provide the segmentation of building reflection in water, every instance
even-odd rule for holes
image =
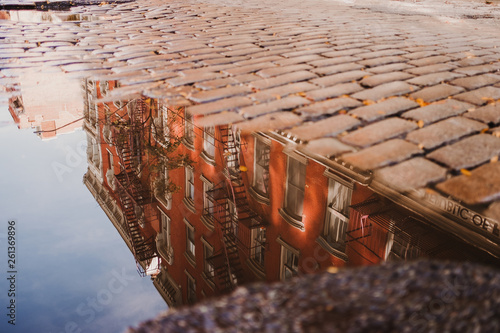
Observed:
[[[390,201],[350,178],[348,173],[342,173],[325,166],[321,161],[290,147],[285,140],[274,134],[251,131],[243,132],[232,126],[210,123],[186,113],[184,109],[162,104],[159,100],[141,97],[125,101],[112,101],[107,94],[117,86],[115,81],[97,82],[87,80],[86,85],[85,114],[84,126],[88,140],[88,171],[84,177],[85,183],[133,253],[140,273],[150,278],[170,307],[193,303],[203,298],[231,291],[238,285],[255,281],[287,280],[299,274],[317,272],[332,266],[353,266],[374,264],[389,260],[408,260],[422,257],[427,258],[480,261],[498,264],[498,260],[476,245],[464,242],[449,232],[438,228],[422,213],[409,211],[403,204]]]

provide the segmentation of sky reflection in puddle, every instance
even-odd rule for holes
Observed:
[[[9,325],[5,319],[6,309],[2,300],[2,320],[0,324],[0,331],[46,332],[121,332],[127,327],[154,316],[167,307],[149,279],[140,277],[136,271],[131,253],[87,188],[82,183],[82,178],[87,169],[85,133],[79,129],[51,140],[42,140],[30,130],[19,130],[13,122],[7,104],[3,100],[0,104],[0,134],[2,157],[1,197],[0,206],[2,226],[0,235],[3,251],[0,261],[2,268],[7,267],[7,253],[5,244],[8,220],[15,220],[17,241],[16,262],[17,275],[16,286],[16,327]],[[67,106],[72,100],[81,105],[83,95],[64,90],[58,91],[67,97]],[[42,96],[44,92],[29,90],[27,84],[22,88],[27,98],[32,92],[33,101]],[[6,278],[2,277],[0,286],[3,295],[9,288]],[[56,110],[57,106],[39,103],[38,107]],[[65,166],[64,173],[58,173],[58,166]],[[7,274],[3,269],[2,276]]]

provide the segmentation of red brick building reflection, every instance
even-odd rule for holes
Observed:
[[[344,173],[329,168],[322,161],[290,147],[283,138],[271,132],[240,131],[233,126],[206,122],[201,118],[191,116],[181,107],[170,107],[156,100],[143,97],[121,102],[112,101],[105,95],[115,87],[115,83],[89,82],[85,126],[89,142],[89,170],[85,177],[85,182],[131,249],[143,274],[152,276],[155,285],[170,306],[192,303],[202,298],[231,291],[238,285],[259,280],[268,281],[287,280],[298,274],[318,272],[332,266],[340,267],[374,264],[387,260],[407,260],[421,257],[483,261],[496,261],[486,253],[432,226],[425,216],[376,194],[351,176],[349,169]],[[111,102],[95,103],[100,97]]]

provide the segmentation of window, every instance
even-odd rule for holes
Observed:
[[[298,274],[298,260],[300,252],[293,248],[279,237],[278,236],[277,242],[281,244],[281,250],[280,273],[280,278],[283,282],[290,279]]]
[[[407,234],[400,231],[398,232],[388,234],[388,238],[386,254],[386,260],[389,261],[410,260],[418,258],[420,254],[420,250],[418,247],[411,243],[411,237]]]
[[[194,193],[195,189],[194,184],[194,173],[192,168],[190,167],[185,167],[185,202],[186,204],[191,210],[194,209]]]
[[[252,230],[252,239],[251,258],[253,262],[263,269],[264,267],[264,256],[265,252],[266,234],[266,228],[256,228]]]
[[[160,214],[161,230],[157,237],[156,245],[159,253],[166,261],[168,263],[171,265],[173,264],[173,248],[171,245],[171,221],[169,217],[160,209],[159,210]]]
[[[190,262],[194,265],[195,261],[195,230],[193,226],[186,220],[184,220],[186,224],[186,256]]]
[[[171,244],[171,221],[169,217],[162,211],[160,209],[161,221],[161,232],[163,240],[164,240],[163,243],[165,247],[169,248]]]
[[[269,170],[270,150],[270,146],[259,139],[257,137],[255,140],[255,150],[254,148],[255,156],[254,176],[253,183],[253,187],[256,192],[261,195],[265,197],[269,197],[269,192],[268,188],[269,180]]]
[[[208,126],[210,127],[205,127],[204,132],[204,146],[203,144],[204,152],[205,154],[208,159],[213,160],[215,156],[215,127],[213,126]]]
[[[159,104],[158,117],[153,120],[152,125],[152,132],[155,139],[158,143],[167,148],[168,143],[170,142],[170,138],[169,133],[170,133],[170,129],[168,125],[168,108],[164,105]]]
[[[204,278],[208,280],[211,284],[213,284],[214,274],[214,268],[211,260],[213,256],[213,248],[210,244],[205,241],[203,242],[204,248],[204,267],[203,274]]]
[[[329,180],[328,199],[328,203],[326,211],[324,232],[323,235],[327,242],[333,247],[341,251],[345,251],[345,241],[346,233],[349,221],[349,207],[352,195],[352,185],[348,186],[342,181],[330,178]]]
[[[190,149],[194,147],[194,130],[193,119],[192,115],[188,112],[186,110],[185,114],[184,131],[184,141]]]
[[[196,280],[192,277],[193,276],[186,271],[185,272],[187,279],[187,300],[188,304],[193,304],[197,301],[196,292]]]
[[[304,231],[304,225],[302,222],[302,218],[305,186],[306,166],[306,160],[298,156],[298,158],[288,156],[287,178],[287,182],[284,206],[284,209],[280,209],[280,213],[286,222],[299,229]]]
[[[213,201],[212,201],[208,192],[213,189],[213,183],[208,180],[203,175],[199,176],[203,183],[203,212],[200,220],[209,230],[214,231],[214,214],[215,214]]]

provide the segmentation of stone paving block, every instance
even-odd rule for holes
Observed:
[[[266,79],[262,79],[254,81],[249,84],[256,89],[268,89],[274,87],[292,83],[308,80],[318,77],[313,73],[303,70],[295,72],[281,75]]]
[[[395,71],[397,72],[392,72],[381,74],[371,76],[367,77],[360,81],[360,82],[363,86],[372,87],[382,84],[395,81],[401,81],[409,79],[414,77],[413,75],[403,72]]]
[[[308,123],[295,127],[288,131],[288,132],[292,137],[297,138],[303,141],[308,141],[323,137],[332,137],[349,130],[361,124],[360,121],[347,115],[337,115],[325,119]]]
[[[444,82],[458,78],[463,76],[463,74],[456,73],[452,72],[440,72],[436,73],[433,73],[420,76],[411,79],[406,81],[407,83],[423,86],[432,86]]]
[[[417,144],[421,145],[426,149],[433,149],[444,144],[447,144],[460,138],[468,135],[477,133],[488,128],[485,124],[462,117],[453,117],[436,123],[426,127],[411,132],[407,135],[406,139]]]
[[[452,70],[456,68],[456,65],[453,65],[449,63],[442,63],[440,64],[436,64],[420,67],[415,67],[407,69],[405,71],[412,74],[417,75],[422,75],[434,73],[439,72],[443,72]]]
[[[453,98],[477,105],[483,105],[488,103],[493,102],[498,99],[500,99],[500,88],[492,87],[485,87],[475,90],[459,94]]]
[[[412,92],[417,90],[416,86],[411,85],[405,82],[399,81],[395,81],[393,82],[387,83],[374,87],[376,88],[367,89],[352,95],[352,97],[362,100],[366,100],[377,101],[384,98],[401,95]]]
[[[469,90],[476,89],[485,86],[494,84],[500,81],[500,75],[498,75],[487,73],[489,74],[484,74],[476,76],[461,78],[451,81],[450,84],[451,84],[463,87]]]
[[[328,100],[315,103],[311,105],[300,108],[295,111],[301,114],[305,118],[310,118],[337,113],[339,111],[355,107],[362,105],[362,103],[356,100],[349,97],[340,97]]]
[[[233,57],[222,57],[220,56],[216,58],[205,59],[201,61],[203,64],[208,66],[213,65],[220,65],[224,64],[233,63],[249,59],[249,57],[247,56]]]
[[[207,72],[204,73],[187,75],[183,76],[178,76],[174,78],[166,80],[168,81],[166,82],[173,86],[179,86],[191,84],[204,81],[217,79],[222,77],[223,75],[219,73]]]
[[[313,67],[305,64],[296,64],[298,65],[282,66],[274,67],[261,70],[256,73],[258,75],[265,78],[273,77],[279,75],[290,73],[297,71],[303,70],[307,70],[312,68]]]
[[[222,71],[225,73],[231,75],[238,75],[252,73],[266,68],[277,67],[276,65],[271,62],[257,62],[257,63],[240,66],[237,64],[233,64],[236,66]]]
[[[314,54],[320,54],[324,52],[327,52],[331,50],[332,49],[328,47],[325,47],[321,48],[315,48],[307,49],[307,48],[303,50],[290,52],[284,53],[281,55],[287,58],[290,58],[307,55]]]
[[[298,96],[289,96],[289,97],[255,105],[244,107],[240,109],[240,113],[246,118],[251,118],[265,114],[284,110],[293,109],[305,105],[310,104],[310,101],[302,97]]]
[[[353,153],[342,155],[341,159],[346,162],[359,168],[365,170],[372,170],[403,161],[415,155],[423,152],[418,146],[401,139],[393,139]]]
[[[303,146],[299,147],[298,150],[309,154],[313,154],[321,156],[324,156],[328,158],[337,156],[344,153],[349,152],[354,150],[354,148],[343,143],[333,138],[320,138],[309,142]]]
[[[348,144],[361,147],[365,147],[403,135],[417,127],[415,123],[398,118],[390,118],[366,126],[352,132],[342,137],[341,140]]]
[[[344,63],[346,64],[342,64],[330,66],[316,68],[311,70],[313,72],[320,75],[328,75],[335,74],[343,72],[358,70],[363,68],[364,66],[354,63]]]
[[[320,87],[327,87],[342,83],[354,81],[369,75],[370,73],[358,70],[354,70],[356,71],[351,71],[330,75],[311,80],[310,82],[319,86]]]
[[[472,205],[488,203],[500,198],[500,163],[488,163],[472,170],[470,175],[462,175],[451,178],[437,185],[437,189],[438,189],[467,204]]]
[[[349,111],[349,114],[353,115],[368,122],[370,122],[391,116],[393,115],[410,109],[416,108],[420,105],[413,101],[403,97],[397,97],[395,98],[391,98],[378,103],[360,107],[353,110]]]
[[[364,59],[368,59],[384,57],[389,56],[396,56],[406,54],[407,52],[402,50],[396,49],[386,49],[384,50],[367,52],[363,53],[360,53],[356,54],[356,56]]]
[[[459,93],[465,90],[463,87],[453,86],[445,84],[440,84],[438,85],[424,88],[417,92],[411,94],[410,97],[416,100],[418,99],[422,100],[427,103],[433,102],[439,100],[445,99],[451,96]]]
[[[424,187],[430,184],[438,182],[445,179],[447,173],[446,169],[422,157],[417,157],[398,164],[380,169],[374,172],[374,179],[398,191],[403,193]]]
[[[367,68],[366,71],[370,73],[376,74],[380,74],[387,73],[395,71],[399,71],[412,68],[414,67],[410,65],[402,62],[400,63],[396,63],[385,65],[375,67]]]
[[[315,61],[323,60],[324,58],[323,57],[319,55],[314,54],[312,55],[307,55],[298,57],[288,58],[281,58],[273,62],[278,65],[282,66],[286,66],[303,63],[308,63]]]
[[[282,98],[289,95],[293,94],[304,93],[314,89],[318,89],[316,85],[306,82],[297,82],[299,83],[294,83],[264,90],[262,90],[248,96],[253,99],[260,102],[264,102]]]
[[[245,106],[252,105],[253,101],[249,98],[245,96],[236,96],[234,97],[227,98],[220,100],[196,105],[188,107],[189,112],[194,115],[204,115],[230,110],[234,110]]]
[[[494,72],[500,69],[500,63],[497,63],[493,64],[486,64],[475,66],[463,67],[455,69],[454,71],[460,73],[465,74],[469,76],[481,74],[490,72]]]
[[[457,170],[471,168],[481,164],[490,160],[491,158],[500,154],[500,138],[487,134],[479,134],[464,139],[453,144],[434,151],[427,155],[427,157],[446,165],[451,168]]]
[[[437,102],[426,106],[403,113],[402,116],[404,118],[411,119],[417,121],[422,121],[425,125],[450,117],[459,115],[474,107],[473,105],[451,99],[446,99],[446,100]]]
[[[323,99],[338,97],[344,95],[349,95],[349,94],[363,90],[363,89],[359,84],[355,83],[344,83],[342,84],[338,84],[330,87],[319,89],[313,90],[306,93],[307,98],[312,99],[315,101],[325,100]]]
[[[421,67],[431,65],[448,62],[452,60],[453,59],[447,56],[437,55],[439,56],[433,56],[425,58],[422,58],[414,60],[409,61],[408,64],[418,67]]]
[[[435,50],[425,50],[414,52],[413,53],[414,48],[409,48],[404,50],[411,52],[403,55],[401,55],[405,58],[412,60],[420,59],[424,58],[428,58],[430,57],[439,55],[439,52]]]
[[[342,56],[344,57],[328,58],[322,58],[317,60],[311,61],[307,63],[315,67],[323,67],[336,65],[355,62],[360,60],[362,59],[357,57],[351,56]]]
[[[471,111],[464,114],[465,117],[478,120],[486,124],[491,123],[494,125],[500,124],[500,104],[496,103],[497,104],[490,104]]]
[[[325,52],[321,54],[322,56],[330,58],[334,58],[346,56],[351,56],[359,53],[366,52],[366,49],[360,48],[349,48],[351,49],[340,50],[328,52]]]
[[[245,120],[243,116],[235,112],[227,111],[223,111],[223,112],[212,114],[202,117],[197,117],[195,120],[195,124],[200,127],[224,125],[237,123]]]
[[[490,217],[495,220],[498,221],[500,221],[500,201],[495,201],[497,202],[492,203],[484,213],[484,215]]]
[[[236,124],[236,127],[241,130],[242,133],[250,133],[254,131],[283,130],[299,124],[302,122],[302,118],[291,112],[277,112],[258,117]]]
[[[208,91],[203,91],[192,94],[189,98],[191,100],[198,103],[202,103],[209,102],[224,98],[250,93],[253,90],[249,87],[245,86],[232,86],[228,87],[222,88]]]
[[[360,61],[357,63],[367,67],[374,67],[395,63],[405,62],[408,60],[400,56],[388,56],[386,57],[375,58],[367,60]]]

